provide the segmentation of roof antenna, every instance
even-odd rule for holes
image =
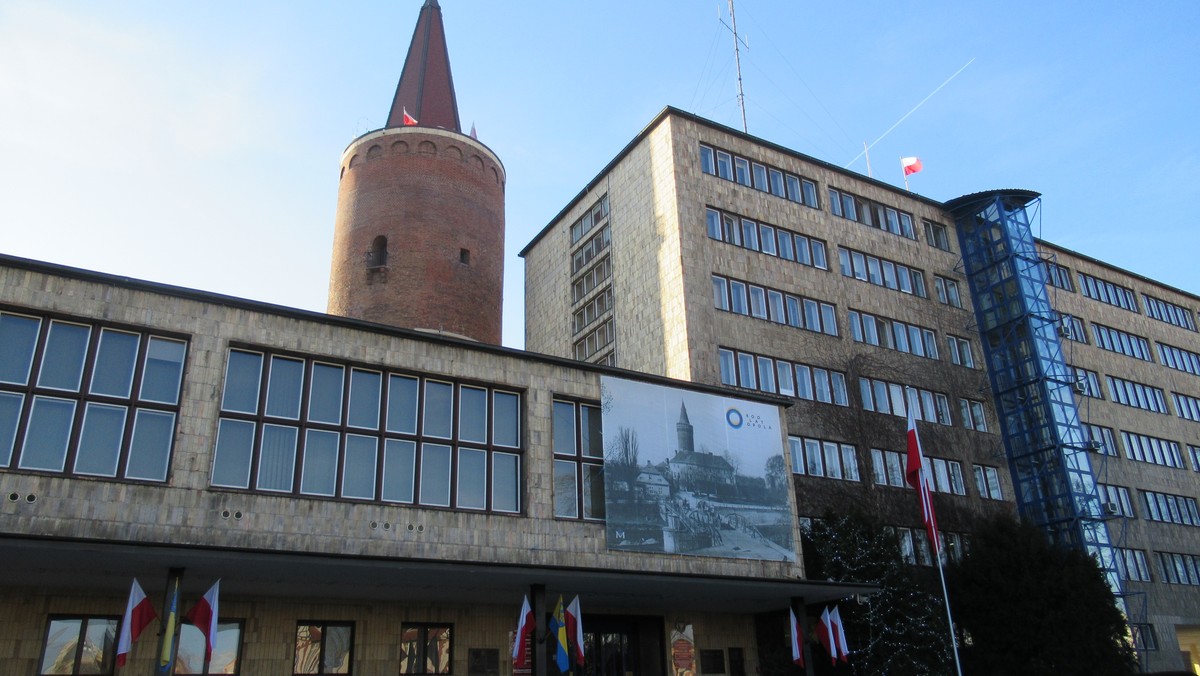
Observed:
[[[748,133],[745,108],[741,69],[740,64],[740,50],[739,43],[749,49],[748,44],[741,40],[737,32],[733,0],[728,0],[729,9],[731,18],[732,26],[726,25],[727,28],[731,30],[734,39],[735,55],[735,63],[737,75],[738,102],[741,114],[743,130],[744,133]],[[725,25],[722,19],[721,23]]]

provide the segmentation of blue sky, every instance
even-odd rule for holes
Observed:
[[[383,125],[421,1],[391,2],[34,2],[8,0],[0,5],[0,252],[319,311],[325,307],[339,156],[352,137]],[[917,154],[926,168],[911,179],[912,190],[941,201],[987,188],[1022,187],[1042,192],[1041,237],[1192,292],[1200,292],[1200,228],[1194,206],[1200,203],[1200,40],[1200,3],[1189,0],[1145,2],[882,2],[820,3],[739,0],[737,25],[750,47],[742,56],[749,133],[839,165],[848,163],[961,67],[972,64],[870,150],[874,177],[903,186],[897,158]],[[504,344],[523,346],[523,262],[515,254],[666,104],[739,128],[732,49],[726,1],[588,2],[441,0],[461,116],[502,159],[508,172]],[[865,173],[862,158],[849,168]]]

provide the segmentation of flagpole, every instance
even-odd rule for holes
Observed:
[[[904,179],[906,191],[912,192],[909,187],[908,174],[904,169],[903,162],[904,157],[900,157],[901,161],[902,172]]]
[[[951,612],[946,584],[943,570],[940,543],[935,543],[937,562],[938,560],[938,567],[949,626],[950,636],[957,676],[962,676],[962,672],[957,647],[957,640],[954,631],[954,625]]]

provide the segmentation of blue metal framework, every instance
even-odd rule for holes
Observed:
[[[946,203],[955,220],[966,277],[969,283],[1021,518],[1040,526],[1053,541],[1082,548],[1097,560],[1115,594],[1122,596],[1122,586],[1088,451],[1093,448],[1081,425],[1074,395],[1076,377],[1063,358],[1059,316],[1050,304],[1044,270],[1030,226],[1026,208],[1041,198],[1037,192],[1013,189],[971,194]]]

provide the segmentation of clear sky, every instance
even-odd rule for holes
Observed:
[[[244,2],[78,1],[6,0],[0,4],[0,252],[312,310],[325,310],[339,157],[353,137],[383,125],[422,2]],[[992,188],[1022,187],[1042,192],[1041,238],[1200,294],[1200,39],[1200,1],[1184,0],[1141,2],[823,2],[737,0],[736,23],[747,44],[741,60],[750,134],[844,166],[966,64],[966,68],[870,149],[874,177],[903,186],[897,158],[918,155],[926,168],[910,180],[913,191],[941,200]],[[508,175],[504,345],[523,346],[523,262],[518,251],[667,104],[740,128],[727,1],[602,2],[441,0],[461,118],[504,161]],[[849,168],[866,173],[861,157]]]

